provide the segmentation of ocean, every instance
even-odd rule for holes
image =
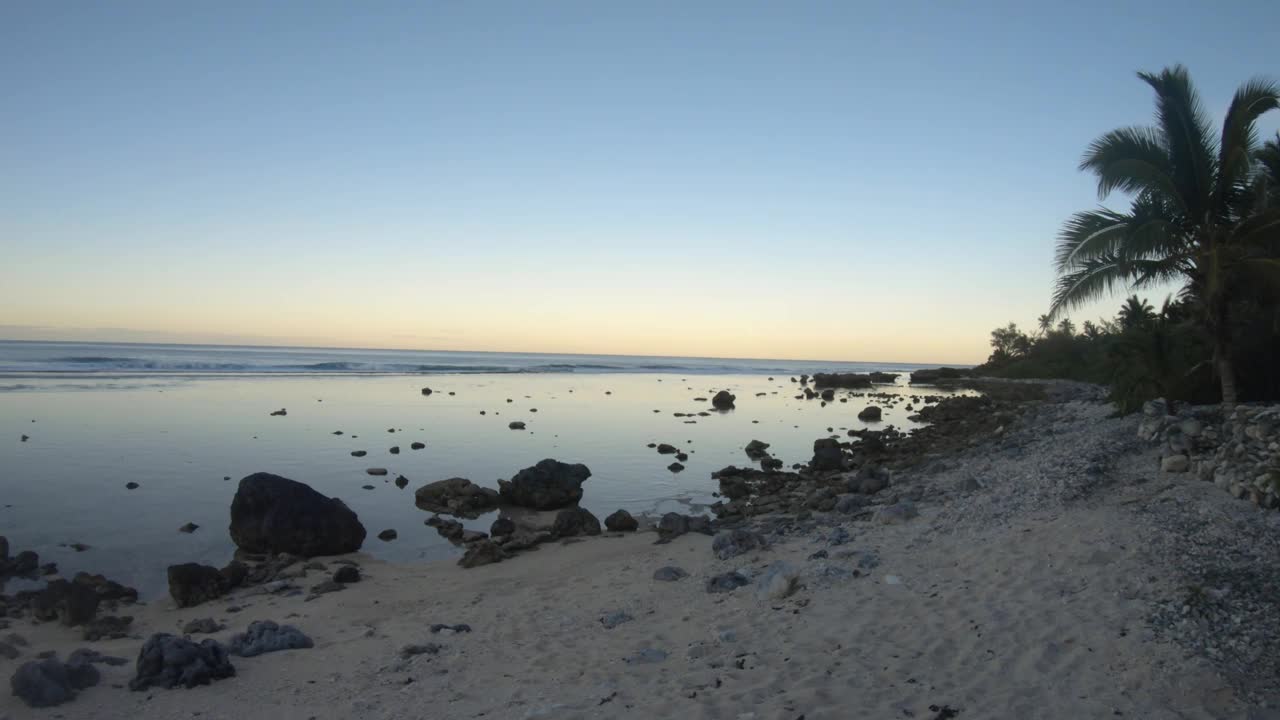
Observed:
[[[69,575],[80,570],[101,572],[154,598],[165,594],[167,565],[185,562],[225,565],[235,550],[228,537],[229,507],[240,477],[267,471],[307,483],[355,509],[369,533],[363,551],[391,562],[414,562],[453,558],[461,551],[437,535],[413,501],[413,490],[431,481],[462,476],[489,487],[546,457],[585,464],[592,470],[581,504],[601,518],[621,507],[633,513],[700,512],[717,497],[712,472],[730,464],[749,464],[742,447],[757,438],[788,465],[809,460],[814,440],[867,426],[856,414],[871,401],[856,395],[828,404],[798,398],[793,376],[823,370],[910,372],[911,364],[323,349],[23,342],[0,342],[0,529],[14,551],[32,549]],[[667,469],[672,459],[646,446],[666,442],[690,454],[680,473]],[[724,388],[738,396],[734,412],[709,412],[711,395]],[[912,427],[900,405],[886,410],[879,426]],[[470,529],[487,531],[496,514],[463,522]],[[914,394],[903,378],[876,391]],[[397,529],[398,539],[385,543],[374,537],[384,529]],[[191,535],[177,532],[187,521],[201,526]],[[512,419],[527,423],[523,432],[507,428]],[[384,478],[365,473],[375,467],[389,470]],[[392,482],[400,474],[410,481],[402,490]],[[10,581],[0,592],[22,588],[22,581]]]

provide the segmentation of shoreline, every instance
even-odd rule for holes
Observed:
[[[1264,544],[1280,536],[1280,525],[1206,483],[1160,471],[1157,450],[1137,440],[1138,418],[1110,418],[1108,406],[1067,396],[1025,404],[1018,421],[896,471],[889,488],[872,497],[872,515],[806,509],[740,517],[731,525],[763,534],[769,547],[718,560],[710,537],[687,533],[663,545],[649,532],[554,542],[500,563],[464,570],[449,563],[391,564],[363,555],[315,558],[325,571],[294,567],[298,588],[313,586],[350,558],[360,565],[364,579],[311,600],[251,587],[211,603],[176,610],[170,598],[133,606],[132,637],[89,644],[58,623],[13,622],[2,634],[18,632],[30,642],[18,660],[0,660],[6,674],[41,651],[56,650],[61,658],[84,646],[129,660],[122,666],[99,666],[103,681],[56,709],[32,710],[10,696],[0,697],[0,717],[185,717],[220,718],[467,717],[564,718],[609,716],[726,718],[965,717],[1240,717],[1276,700],[1274,683],[1231,673],[1227,663],[1188,650],[1203,633],[1194,623],[1161,625],[1159,608],[1186,593],[1186,545],[1203,533],[1183,516],[1217,515],[1242,541]],[[190,690],[127,691],[140,640],[154,632],[180,633],[186,621],[208,616],[226,624],[219,641],[259,619],[292,624],[314,639],[315,647],[233,659],[237,676]],[[707,580],[736,570],[751,582],[730,592],[708,593]],[[890,521],[878,512],[911,497],[919,516]],[[672,564],[689,574],[674,583],[654,580],[653,572]],[[470,632],[429,632],[433,623],[469,625]],[[620,613],[630,618],[610,628],[600,621]],[[795,577],[782,594],[773,576]],[[406,645],[436,649],[402,657]]]

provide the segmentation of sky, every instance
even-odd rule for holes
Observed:
[[[1280,3],[802,2],[132,2],[0,3],[0,338],[119,340],[964,363],[986,359],[990,329],[1013,320],[1028,328],[1049,305],[1054,238],[1064,218],[1098,204],[1095,183],[1076,168],[1087,143],[1110,128],[1150,122],[1153,97],[1133,73],[1186,63],[1216,123],[1239,84],[1256,75],[1280,76]],[[1077,322],[1115,313],[1118,298],[1072,315]]]

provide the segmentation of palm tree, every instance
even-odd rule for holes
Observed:
[[[1053,327],[1053,319],[1050,314],[1043,314],[1037,319],[1039,330],[1041,335],[1047,334]]]
[[[1149,325],[1156,317],[1152,306],[1146,301],[1135,294],[1126,299],[1118,314],[1118,320],[1121,327],[1126,330]]]
[[[1058,332],[1063,335],[1069,337],[1073,336],[1075,333],[1075,326],[1069,318],[1065,318],[1058,324]]]
[[[1198,319],[1210,337],[1224,405],[1233,406],[1238,398],[1232,361],[1231,304],[1251,285],[1280,280],[1280,204],[1268,204],[1267,183],[1258,181],[1268,164],[1258,154],[1255,124],[1261,115],[1280,106],[1280,86],[1258,78],[1239,87],[1229,107],[1220,136],[1214,136],[1185,67],[1178,65],[1159,72],[1137,74],[1156,94],[1156,126],[1120,128],[1100,136],[1087,150],[1079,168],[1097,176],[1100,200],[1118,190],[1133,198],[1126,212],[1104,208],[1073,214],[1060,232],[1055,261],[1058,275],[1051,312],[1053,316],[1124,287],[1139,289],[1180,280],[1201,310]]]
[[[1091,321],[1085,320],[1082,324],[1082,335],[1090,340],[1095,340],[1101,337],[1102,333],[1101,329]]]

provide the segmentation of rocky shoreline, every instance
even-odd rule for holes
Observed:
[[[458,568],[392,566],[358,554],[366,529],[345,505],[290,480],[261,473],[243,479],[230,512],[238,556],[222,569],[190,563],[169,568],[170,599],[146,604],[117,582],[85,574],[0,599],[0,664],[12,677],[0,716],[23,717],[54,704],[62,717],[186,717],[195,701],[203,717],[276,717],[283,699],[263,703],[262,688],[286,684],[298,717],[416,717],[417,691],[429,692],[439,717],[594,717],[603,704],[622,716],[738,717],[758,705],[766,717],[837,717],[855,697],[872,717],[1099,716],[1269,717],[1280,698],[1279,514],[1237,501],[1196,476],[1233,488],[1267,462],[1274,410],[1241,407],[1218,429],[1199,408],[1175,417],[1114,418],[1095,387],[1069,383],[991,383],[958,377],[983,394],[939,399],[927,395],[878,398],[859,378],[823,378],[818,401],[910,402],[928,425],[906,434],[891,427],[818,437],[810,462],[784,470],[763,440],[743,441],[748,465],[716,472],[721,497],[710,518],[672,513],[650,519],[619,511],[601,521],[578,505],[590,470],[549,458],[514,475],[495,491],[456,477],[421,487],[414,498],[438,532],[466,549]],[[0,572],[38,576],[39,559],[0,542]],[[488,534],[465,530],[456,520],[505,507]],[[1073,673],[1057,692],[1037,677]],[[1167,459],[1178,449],[1190,456],[1184,473]],[[184,691],[149,689],[206,686],[183,701]],[[550,677],[562,678],[562,692],[547,692]]]

